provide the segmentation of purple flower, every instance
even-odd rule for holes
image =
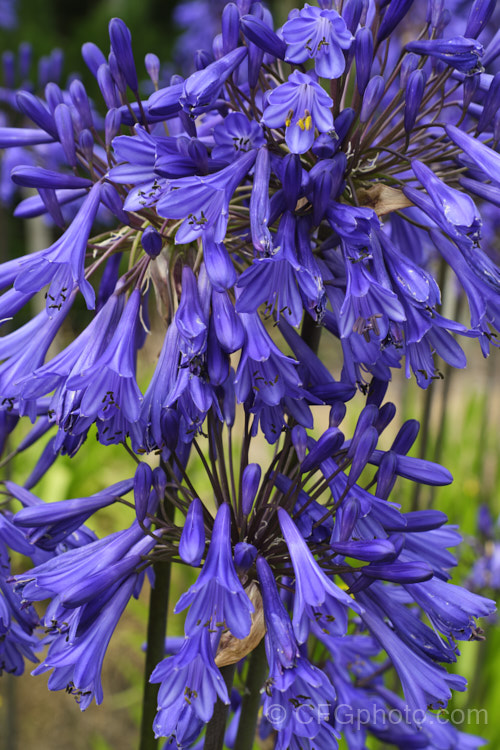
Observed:
[[[436,176],[426,165],[414,159],[412,163],[412,170],[431,198],[436,209],[442,214],[445,221],[450,223],[461,232],[475,239],[480,235],[481,220],[474,202],[469,195],[450,187]]]
[[[208,722],[212,716],[215,703],[218,697],[223,703],[230,704],[226,686],[221,674],[214,661],[214,637],[207,628],[201,628],[185,639],[179,651],[173,656],[168,657],[156,666],[150,678],[152,683],[161,683],[158,692],[158,711],[153,726],[156,736],[170,736],[177,732],[177,725],[182,714],[188,706],[194,715],[202,722]]]
[[[193,636],[201,629],[217,630],[225,624],[236,638],[242,639],[249,634],[251,623],[250,614],[254,609],[235,572],[231,549],[230,528],[230,507],[226,504],[222,504],[217,512],[209,548],[205,563],[196,583],[192,585],[188,591],[181,595],[174,611],[179,612],[190,606],[185,623],[185,631],[188,636]]]
[[[32,673],[37,675],[52,669],[54,670],[48,681],[48,690],[59,690],[64,689],[75,697],[82,711],[88,707],[94,697],[98,705],[103,701],[103,693],[101,681],[101,670],[106,650],[115,628],[131,596],[137,582],[137,575],[132,575],[119,586],[115,586],[104,596],[104,600],[90,619],[83,618],[73,634],[68,636],[66,628],[54,638],[44,660]],[[96,604],[100,600],[96,596]]]
[[[365,594],[360,593],[358,597],[365,607],[365,611],[360,615],[373,636],[385,650],[393,663],[401,681],[406,701],[412,710],[425,709],[429,706],[435,706],[446,705],[451,697],[451,688],[458,690],[465,690],[466,682],[462,677],[448,673],[429,658],[416,652],[404,643],[384,621],[367,599]]]
[[[157,204],[157,213],[165,218],[184,219],[176,234],[176,243],[189,243],[213,228],[213,238],[216,243],[223,242],[226,233],[229,203],[236,188],[246,175],[253,164],[256,154],[252,151],[241,156],[224,169],[206,177],[187,177],[181,180],[170,180],[166,191],[162,193]]]
[[[280,507],[278,511],[279,521],[287,544],[294,570],[296,587],[295,593],[293,619],[293,629],[299,643],[303,643],[307,638],[309,632],[310,622],[321,622],[322,627],[337,635],[344,635],[347,627],[347,607],[357,612],[362,611],[358,604],[332,581],[326,575],[316,561],[299,531],[287,512]]]
[[[303,9],[295,16],[285,23],[282,30],[283,38],[287,45],[285,60],[296,64],[303,63],[310,58],[315,60],[315,70],[318,76],[333,79],[339,78],[345,70],[345,59],[343,51],[349,49],[354,38],[349,31],[343,18],[334,10],[322,9],[306,3]]]
[[[316,127],[320,133],[326,133],[333,129],[333,117],[331,111],[333,101],[312,77],[295,70],[289,77],[287,82],[279,86],[270,93],[267,106],[264,111],[262,122],[270,128],[286,127],[285,134],[286,143],[293,153],[304,153],[310,149],[314,141]]]
[[[212,150],[212,158],[222,160],[230,163],[239,152],[245,152],[260,148],[265,142],[265,138],[261,127],[257,122],[250,120],[242,112],[230,112],[221,123],[217,124],[213,130],[213,137],[215,142],[215,146]]]
[[[141,295],[139,290],[134,290],[131,295],[119,322],[110,341],[95,362],[82,371],[73,373],[66,383],[66,388],[81,395],[78,411],[82,417],[103,420],[110,433],[107,440],[123,439],[124,434],[128,431],[127,426],[138,419],[142,395],[137,385],[135,374],[135,336],[139,322],[139,310]]]
[[[95,306],[95,294],[93,288],[85,278],[85,255],[88,239],[99,207],[101,196],[101,185],[97,182],[91,189],[77,215],[65,233],[48,249],[36,254],[34,258],[27,257],[20,262],[20,269],[15,281],[15,288],[22,293],[35,293],[50,283],[47,298],[47,306],[58,304],[65,299],[74,284],[78,285],[90,310]]]

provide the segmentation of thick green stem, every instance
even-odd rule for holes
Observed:
[[[323,328],[315,322],[311,316],[306,314],[303,320],[301,332],[301,336],[315,354],[317,354]]]
[[[204,745],[204,750],[223,750],[224,740],[228,710],[229,707],[218,698],[214,708],[213,716],[207,726]],[[227,687],[228,695],[230,694],[236,668],[236,664],[222,667],[220,671]]]
[[[154,667],[165,657],[165,640],[170,582],[171,562],[161,562],[154,563],[155,585],[151,589],[148,619],[147,642],[141,726],[140,743],[139,750],[156,750],[159,741],[155,739],[152,726],[157,710],[157,697],[159,685],[150,683],[149,679]]]
[[[424,395],[423,413],[421,423],[419,454],[419,458],[423,459],[428,458],[427,454],[428,452],[430,433],[430,423],[432,411],[432,407],[435,395],[434,383],[431,383],[427,389]],[[421,509],[421,496],[422,486],[420,483],[416,483],[414,488],[411,511],[415,511]]]
[[[165,658],[165,642],[171,573],[171,561],[158,561],[153,564],[154,578],[154,585],[151,589],[148,617],[147,642],[140,740],[139,750],[156,750],[159,742],[154,738],[153,723],[157,710],[157,697],[159,685],[150,683],[149,678],[156,665]],[[164,514],[167,519],[173,521],[175,509],[171,501],[164,499]]]
[[[252,750],[255,738],[258,719],[258,714],[261,701],[261,689],[264,684],[269,669],[266,656],[264,638],[253,652],[250,659],[245,693],[243,697],[241,712],[235,746],[239,750]]]

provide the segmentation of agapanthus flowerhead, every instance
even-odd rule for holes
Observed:
[[[302,154],[310,149],[314,141],[316,128],[321,134],[333,130],[333,117],[331,111],[333,101],[319,84],[309,75],[295,70],[289,77],[287,82],[280,85],[270,93],[268,102],[261,121],[270,128],[278,128],[285,126],[285,136],[286,142],[292,152]]]
[[[318,76],[333,79],[339,78],[345,70],[345,58],[343,50],[349,50],[354,38],[348,29],[344,20],[335,10],[323,9],[306,4],[300,12],[285,23],[282,30],[283,39],[288,43],[285,58],[286,62],[303,63],[312,58],[315,62],[315,70]]]

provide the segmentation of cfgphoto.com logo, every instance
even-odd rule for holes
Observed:
[[[442,709],[436,713],[429,713],[422,709],[411,709],[407,705],[403,710],[395,709],[387,710],[379,706],[373,706],[369,708],[355,708],[349,704],[341,703],[334,708],[327,704],[323,704],[313,707],[305,704],[295,707],[287,707],[280,704],[272,704],[266,708],[265,716],[274,726],[286,723],[293,718],[295,722],[304,724],[317,723],[333,719],[335,727],[339,729],[343,726],[349,726],[356,727],[374,725],[378,727],[402,724],[418,725],[428,721],[437,722],[443,724],[450,722],[455,726],[488,725],[488,713],[486,709],[478,709],[474,708],[464,709],[457,708],[450,710]]]

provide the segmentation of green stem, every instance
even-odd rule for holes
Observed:
[[[321,325],[318,325],[310,315],[306,314],[303,320],[301,332],[301,337],[308,345],[313,352],[317,355],[321,336],[323,329]]]
[[[204,750],[223,750],[227,716],[229,707],[218,698],[215,706],[213,715],[207,726],[204,745]],[[230,693],[236,668],[236,664],[223,667],[220,670],[225,682],[228,692],[228,696]]]
[[[235,746],[239,750],[252,750],[255,738],[259,711],[261,700],[261,689],[264,683],[268,670],[268,665],[266,655],[264,638],[252,653],[249,663],[245,694],[243,698],[239,723]]]
[[[434,383],[430,383],[424,395],[423,416],[422,414],[419,452],[419,458],[423,459],[427,458],[430,433],[430,423],[432,411],[432,407],[435,395]],[[416,482],[412,500],[412,506],[411,510],[414,511],[421,509],[421,497],[422,485]]]
[[[157,561],[153,566],[155,581],[154,585],[151,589],[148,618],[147,643],[141,725],[139,750],[156,750],[159,742],[154,737],[152,726],[157,710],[157,697],[159,685],[150,683],[149,678],[154,668],[165,656],[165,642],[171,571],[171,561]],[[173,519],[174,511],[173,505],[165,501],[165,511],[168,518]]]

